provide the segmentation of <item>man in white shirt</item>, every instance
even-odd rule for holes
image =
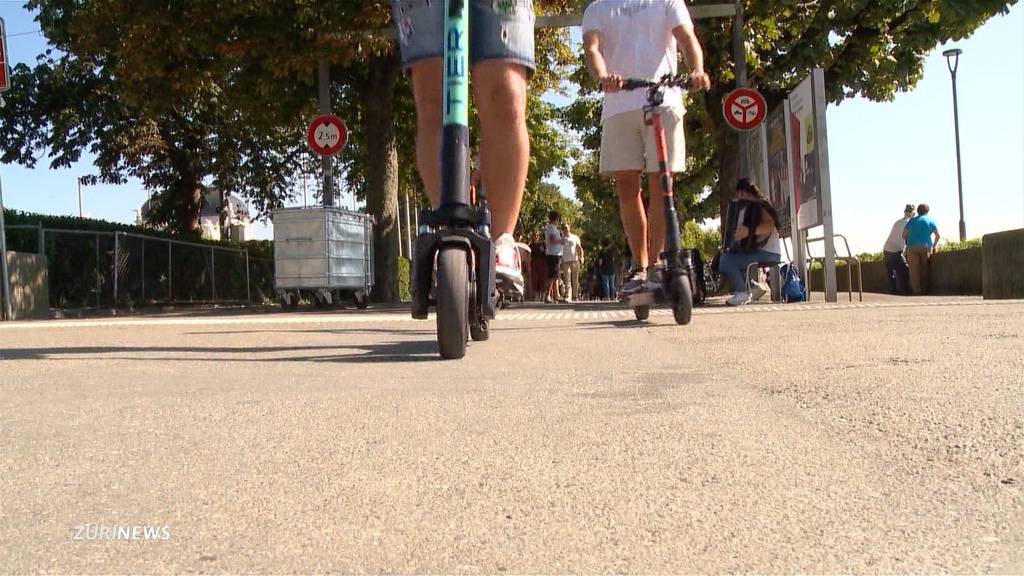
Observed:
[[[893,224],[890,234],[885,243],[883,249],[884,259],[890,286],[890,293],[896,295],[905,295],[910,294],[909,272],[904,252],[906,244],[903,234],[906,224],[915,216],[915,208],[911,203],[905,206],[904,216]]]
[[[580,238],[571,232],[568,223],[562,225],[562,239],[563,245],[561,257],[561,275],[566,287],[566,300],[570,302],[579,299],[580,285],[580,267],[583,261],[583,251]]]
[[[552,210],[549,214],[548,222],[544,231],[546,247],[545,251],[547,268],[547,279],[545,287],[545,302],[550,303],[556,302],[559,298],[557,287],[557,282],[559,278],[561,258],[563,247],[562,237],[558,226],[560,219],[560,215]]]
[[[694,31],[692,20],[683,0],[595,0],[586,9],[583,20],[583,43],[589,69],[599,81],[604,94],[600,172],[615,179],[621,216],[628,241],[636,261],[634,269],[620,291],[627,293],[642,289],[648,277],[648,268],[663,250],[665,230],[663,206],[659,201],[650,201],[646,215],[641,194],[641,174],[646,171],[652,200],[660,198],[661,190],[653,131],[643,123],[643,108],[646,104],[646,91],[620,91],[623,80],[629,78],[654,80],[677,73],[677,49],[683,51],[691,76],[691,89],[708,89],[711,81],[704,70],[702,49]],[[683,95],[681,89],[666,89],[661,113],[667,147],[669,171],[682,172],[686,167]]]

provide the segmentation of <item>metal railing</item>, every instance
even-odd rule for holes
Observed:
[[[37,253],[46,254],[50,271],[50,303],[55,308],[131,307],[139,303],[153,304],[190,303],[253,303],[253,267],[257,266],[258,291],[265,296],[269,291],[261,284],[272,283],[273,272],[261,268],[274,265],[270,259],[251,258],[247,249],[213,245],[121,231],[101,231],[46,228],[41,225],[7,225],[8,232],[34,231],[35,241],[21,237],[20,245],[26,248],[34,243]]]
[[[841,260],[846,262],[846,269],[848,280],[848,285],[849,301],[853,302],[853,283],[852,268],[855,263],[857,270],[858,287],[859,297],[859,301],[863,302],[863,281],[862,268],[860,259],[852,255],[847,239],[843,234],[834,234],[833,237],[842,240],[847,252],[847,256],[834,255],[837,261]],[[825,237],[818,237],[816,238],[808,238],[805,243],[808,256],[808,278],[806,278],[808,299],[810,298],[811,290],[811,278],[810,265],[817,261],[821,261],[824,269],[824,264],[825,260],[824,256],[816,257],[810,255],[810,244],[818,242],[824,242]]]

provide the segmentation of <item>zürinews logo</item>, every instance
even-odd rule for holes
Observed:
[[[73,534],[73,540],[80,541],[168,541],[171,536],[170,525],[159,526],[151,525],[118,525],[82,524],[74,527]]]

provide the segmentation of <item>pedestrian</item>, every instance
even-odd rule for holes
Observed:
[[[940,236],[934,221],[929,215],[930,207],[926,204],[920,204],[917,209],[917,215],[908,221],[902,235],[906,243],[906,254],[912,291],[916,295],[925,294],[928,290],[928,270],[930,255],[935,253]]]
[[[534,55],[534,10],[531,2],[493,2],[489,0],[470,0],[467,7],[475,32],[469,39],[470,71],[480,127],[480,152],[482,177],[491,211],[491,232],[495,240],[495,274],[519,286],[523,284],[521,264],[513,237],[524,189],[530,157],[526,115],[528,80],[536,66]],[[437,209],[440,196],[440,151],[444,97],[442,92],[445,2],[424,2],[416,0],[391,0],[391,11],[404,70],[412,87],[417,118],[416,153],[418,170],[433,207]],[[418,295],[413,302],[427,305],[426,295]]]
[[[914,215],[915,210],[913,204],[906,204],[904,212],[904,216],[893,224],[890,234],[883,247],[884,261],[889,282],[890,293],[894,295],[907,295],[911,293],[907,261],[904,254],[906,243],[903,236],[903,232],[908,222]]]
[[[739,242],[754,234],[756,248],[750,252],[725,251],[720,257],[719,266],[721,273],[729,278],[734,294],[725,303],[730,306],[741,306],[764,295],[766,289],[755,282],[748,288],[749,279],[745,277],[747,266],[753,262],[776,262],[781,260],[781,240],[780,236],[781,224],[777,213],[770,203],[765,200],[757,186],[744,178],[737,183],[735,196],[737,200],[756,202],[760,205],[760,216],[758,224],[752,229],[742,224],[738,225],[733,235],[734,241]],[[748,208],[742,208],[736,222],[744,223],[744,213]]]
[[[645,91],[621,91],[626,78],[654,80],[677,73],[678,59],[677,51],[682,51],[689,69],[692,88],[699,90],[710,88],[710,80],[704,69],[703,52],[694,30],[694,26],[684,0],[596,0],[587,6],[582,23],[584,51],[588,67],[603,92],[600,173],[614,178],[624,230],[636,262],[621,290],[624,294],[657,287],[658,277],[656,264],[664,243],[665,227],[663,207],[660,202],[650,202],[646,214],[641,191],[641,177],[646,172],[651,198],[658,198],[663,194],[654,136],[651,128],[645,125],[644,108],[647,103]],[[683,94],[679,88],[665,89],[661,114],[667,150],[667,167],[671,172],[682,173],[686,168]]]
[[[530,300],[537,301],[543,300],[547,283],[546,247],[540,232],[536,230],[532,232],[529,245],[531,252],[531,291]]]
[[[600,278],[601,292],[602,299],[609,300],[613,300],[615,293],[614,279],[615,273],[615,261],[614,252],[611,246],[610,241],[606,238],[601,241],[597,265],[597,272]]]
[[[560,299],[558,284],[560,273],[561,255],[563,250],[561,233],[559,227],[560,216],[556,211],[549,212],[548,224],[545,228],[545,258],[547,265],[546,277],[547,281],[545,289],[545,303],[555,303]]]
[[[561,271],[563,282],[566,287],[566,300],[572,302],[579,299],[580,287],[580,267],[583,263],[584,255],[581,240],[576,234],[572,233],[568,223],[562,223],[562,238],[563,242],[561,260]]]

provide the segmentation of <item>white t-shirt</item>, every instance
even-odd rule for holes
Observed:
[[[912,217],[908,216],[899,220],[894,223],[889,236],[886,241],[883,248],[884,252],[901,252],[905,249],[906,243],[902,235],[906,225]]]
[[[561,233],[556,225],[549,223],[545,228],[546,255],[551,256],[561,256],[562,252],[562,246]]]
[[[681,26],[692,29],[693,24],[684,0],[596,0],[585,9],[582,26],[583,34],[596,30],[600,35],[600,51],[604,58],[608,72],[627,78],[656,80],[667,74],[676,75],[678,62],[677,43],[671,30]],[[626,112],[642,109],[646,103],[646,90],[634,90],[605,94],[602,120]],[[685,113],[681,89],[674,88],[665,90],[664,106],[679,110],[681,114]]]
[[[576,235],[570,232],[567,236],[563,236],[563,249],[561,254],[563,262],[575,262],[577,259],[577,249],[580,244],[580,238]]]

